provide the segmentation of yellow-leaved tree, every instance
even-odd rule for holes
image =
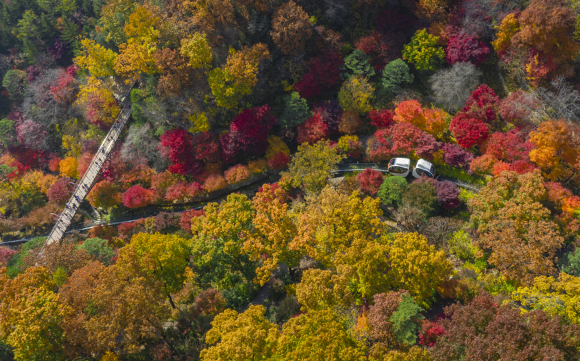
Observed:
[[[91,75],[95,77],[115,76],[114,66],[118,55],[113,51],[104,47],[92,40],[86,38],[81,40],[81,55],[74,58],[74,63],[84,70],[88,70]]]
[[[241,313],[228,309],[217,315],[211,323],[212,327],[206,334],[205,340],[208,345],[213,345],[201,351],[200,357],[202,361],[227,360],[231,359],[249,361],[270,360],[273,353],[275,351],[279,334],[277,325],[269,322],[264,316],[265,310],[262,305],[257,306],[251,305],[245,312]]]
[[[329,141],[320,141],[312,145],[305,143],[299,146],[297,151],[293,156],[289,165],[288,172],[282,172],[283,178],[284,176],[292,187],[302,187],[308,192],[318,193],[326,186],[327,181],[330,177],[333,170],[336,170],[339,162],[347,156],[339,154],[334,147],[330,147]]]
[[[119,45],[119,54],[116,59],[114,69],[118,75],[128,78],[127,83],[131,83],[137,79],[141,73],[151,74],[159,72],[153,56],[157,49],[157,44],[159,36],[159,30],[160,20],[144,7],[140,5],[129,18],[129,22],[125,24],[124,31],[127,38],[127,42]]]
[[[327,309],[318,311],[312,311],[291,319],[283,326],[282,333],[278,340],[278,349],[274,359],[284,361],[300,360],[305,361],[367,361],[366,348],[363,342],[354,337],[347,324],[346,319],[342,318],[332,310]]]
[[[336,308],[334,307],[346,308],[350,307],[354,303],[354,299],[348,287],[348,280],[345,276],[336,274],[329,270],[309,269],[304,272],[301,279],[301,282],[296,285],[296,295],[299,302],[302,306],[302,311],[312,311]]]
[[[561,272],[558,278],[542,276],[536,277],[532,286],[519,288],[511,294],[511,300],[517,304],[523,312],[540,309],[552,315],[559,315],[566,318],[571,322],[580,325],[580,278]]]
[[[273,271],[275,271],[280,262],[284,262],[290,267],[297,266],[301,255],[296,251],[288,249],[288,246],[293,240],[297,233],[297,228],[288,212],[287,196],[284,190],[280,188],[271,186],[270,184],[264,184],[261,189],[254,197],[252,202],[257,213],[253,219],[254,228],[248,235],[246,240],[243,245],[243,251],[252,255],[253,259],[258,260],[262,259],[263,255],[267,257],[256,271],[257,275],[255,282],[263,285],[268,282]]]
[[[251,93],[257,82],[257,77],[260,61],[271,57],[268,48],[265,44],[260,43],[250,47],[244,47],[241,51],[236,51],[230,48],[230,53],[227,58],[227,62],[222,68],[214,68],[209,74],[208,81],[218,106],[228,109],[235,108],[243,96]]]
[[[211,51],[211,48],[208,42],[206,35],[197,32],[187,38],[181,39],[181,46],[180,51],[181,55],[189,59],[189,65],[194,69],[210,69],[213,58]]]
[[[190,256],[190,252],[188,246],[188,240],[176,235],[169,235],[140,233],[132,237],[129,247],[134,248],[136,253],[139,257],[144,268],[158,280],[163,282],[166,294],[173,308],[175,308],[171,294],[180,291],[183,287],[186,276],[186,268],[188,264]]]
[[[5,272],[5,268],[0,270],[0,339],[13,348],[14,356],[17,361],[34,360],[40,360],[55,361],[64,359],[63,343],[65,335],[60,325],[61,320],[73,311],[61,302],[59,295],[53,292],[54,285],[50,274],[45,267],[30,267],[24,273],[11,280]]]

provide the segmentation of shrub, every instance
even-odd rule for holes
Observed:
[[[475,259],[478,248],[474,245],[472,240],[468,233],[463,230],[459,230],[454,232],[452,236],[448,241],[449,251],[454,254],[458,257],[464,259]]]
[[[211,192],[219,190],[227,187],[227,185],[226,181],[223,176],[218,174],[214,174],[209,176],[204,183],[203,187],[207,192]]]
[[[339,130],[338,131],[339,124],[342,118],[343,111],[342,109],[336,100],[322,101],[313,111],[315,114],[319,114],[322,118],[323,122],[328,126],[328,131],[330,135],[338,134]]]
[[[239,164],[230,168],[224,172],[224,177],[228,184],[240,183],[250,178],[250,171],[247,166]]]
[[[470,172],[477,174],[492,174],[495,165],[498,161],[496,158],[489,154],[485,154],[472,160],[470,164]]]
[[[435,211],[438,202],[437,199],[437,192],[433,184],[431,184],[431,178],[423,177],[420,179],[416,180],[411,184],[406,187],[401,197],[401,204],[405,207],[420,209],[421,213],[428,217]]]
[[[337,143],[337,148],[340,152],[345,153],[350,157],[355,158],[359,157],[362,151],[362,144],[359,139],[356,135],[347,135],[340,138]]]
[[[275,170],[277,169],[281,169],[286,167],[290,161],[289,155],[284,152],[285,151],[280,151],[280,152],[274,155],[268,159],[267,163],[270,168]]]
[[[443,145],[444,157],[443,155],[445,163],[453,167],[464,167],[468,165],[473,159],[473,155],[457,145],[447,143]]]
[[[378,128],[386,128],[394,123],[394,118],[393,120],[394,115],[392,111],[387,109],[377,110],[372,109],[369,113],[368,116],[372,121],[370,124]]]
[[[276,155],[281,151],[288,155],[290,155],[290,151],[288,147],[282,140],[282,139],[276,136],[270,135],[267,140],[268,142],[268,147],[266,151],[266,159],[268,159]]]
[[[451,209],[459,206],[461,202],[460,203],[459,196],[460,192],[456,184],[450,181],[438,181],[433,184],[436,190],[437,194],[437,201],[446,209]]]
[[[111,260],[115,255],[115,251],[108,245],[108,241],[104,239],[98,238],[87,238],[82,244],[77,247],[77,249],[81,249],[86,251],[92,256],[99,261],[108,266]]]
[[[362,121],[360,119],[358,115],[355,111],[347,111],[343,113],[341,121],[339,125],[339,132],[347,134],[354,134],[359,131],[362,125]]]
[[[405,178],[401,177],[393,176],[386,176],[377,193],[377,194],[383,205],[397,205],[400,203],[402,194],[407,186],[407,182]]]
[[[261,158],[261,159],[256,160],[248,162],[248,168],[252,174],[260,174],[264,172],[268,169],[268,165],[266,159]]]
[[[361,191],[370,195],[375,196],[377,193],[384,180],[384,176],[381,172],[368,168],[357,176],[358,178],[360,186]]]
[[[198,217],[204,215],[204,213],[203,209],[198,210],[194,209],[191,209],[181,213],[180,220],[179,224],[180,224],[181,229],[189,233],[191,233],[191,226],[192,220],[194,217]]]
[[[8,263],[8,262],[13,255],[17,253],[17,252],[11,249],[4,247],[0,247],[0,267],[6,267]]]
[[[298,133],[297,140],[299,144],[306,143],[313,144],[328,137],[328,126],[324,123],[320,114],[314,113],[307,121],[302,124],[298,125]]]
[[[138,208],[143,207],[151,203],[153,199],[154,194],[153,190],[145,189],[139,185],[136,185],[131,187],[126,191],[122,194],[122,201],[125,206],[129,208]]]
[[[187,201],[198,196],[202,193],[203,189],[199,183],[195,182],[190,183],[184,182],[178,182],[168,187],[164,198],[166,201],[175,202]]]

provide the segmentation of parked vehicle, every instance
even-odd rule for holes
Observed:
[[[406,177],[409,175],[411,167],[411,160],[408,158],[392,158],[389,162],[388,171],[391,175],[396,176]]]
[[[412,175],[416,178],[420,178],[422,176],[427,176],[433,178],[435,177],[435,166],[431,163],[423,159],[419,159],[416,165],[413,169]]]

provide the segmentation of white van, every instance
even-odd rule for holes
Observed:
[[[412,173],[413,177],[418,178],[422,176],[427,176],[433,178],[435,177],[435,166],[431,163],[423,159],[419,159],[415,167],[414,168]]]
[[[388,171],[391,175],[396,176],[406,177],[409,175],[411,166],[411,160],[408,158],[392,158],[389,162],[388,167]]]

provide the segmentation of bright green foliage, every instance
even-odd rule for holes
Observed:
[[[409,73],[409,68],[405,62],[401,59],[397,59],[388,63],[383,70],[382,75],[381,82],[382,88],[384,92],[387,97],[393,97],[401,91],[401,85],[405,83],[409,84],[413,82],[414,78],[412,74]]]
[[[228,309],[217,315],[211,323],[213,328],[207,332],[205,340],[208,345],[215,345],[201,351],[201,361],[227,360],[248,361],[271,360],[272,353],[274,352],[279,334],[277,325],[269,322],[264,316],[265,310],[262,305],[257,306],[253,305],[244,312],[240,314],[234,310]]]
[[[159,280],[163,281],[166,289],[168,293],[173,293],[179,291],[183,286],[186,276],[186,268],[190,257],[190,253],[187,245],[188,241],[185,239],[175,235],[163,235],[159,233],[153,234],[140,233],[132,237],[130,247],[134,248],[142,263],[146,270],[151,273]]]
[[[255,211],[251,202],[245,195],[235,194],[230,194],[225,202],[219,203],[211,203],[204,207],[204,216],[192,218],[192,231],[193,235],[192,244],[193,263],[192,270],[198,275],[200,284],[205,287],[211,285],[221,290],[239,285],[245,280],[250,280],[254,278],[257,264],[250,260],[250,256],[241,251],[245,239],[244,235],[252,230],[252,220],[255,216]]]
[[[417,335],[421,328],[420,322],[424,317],[420,314],[423,310],[420,306],[416,304],[413,298],[405,293],[402,293],[402,301],[400,302],[398,307],[389,320],[389,321],[393,323],[393,330],[397,341],[405,345],[410,346],[414,345],[416,343]]]
[[[78,249],[83,249],[85,250],[96,259],[103,263],[104,265],[108,266],[111,259],[115,254],[114,250],[108,245],[108,241],[104,239],[98,238],[89,238],[84,241],[82,245],[78,246]]]
[[[360,115],[368,113],[372,108],[369,102],[373,99],[374,88],[365,77],[357,75],[351,77],[343,83],[339,93],[339,99],[341,107],[345,110],[351,110],[356,112]]]
[[[401,200],[402,193],[407,186],[407,182],[404,177],[390,176],[386,176],[377,193],[377,194],[383,205],[388,205],[399,204]]]
[[[425,28],[416,32],[410,43],[404,46],[403,55],[403,59],[407,60],[410,63],[415,65],[418,70],[429,70],[433,71],[437,69],[438,65],[442,63],[445,55],[444,49],[438,44],[439,37],[435,36],[429,34]]]
[[[366,348],[363,342],[356,339],[349,330],[345,320],[331,310],[323,310],[319,311],[312,311],[291,319],[283,326],[282,334],[278,340],[278,351],[272,359],[282,361],[359,361],[368,360],[365,354]]]
[[[19,21],[17,27],[13,30],[18,39],[22,42],[24,52],[28,54],[28,59],[33,59],[36,54],[40,51],[39,46],[42,42],[41,37],[41,31],[42,25],[38,16],[31,10],[26,10]]]
[[[88,70],[92,76],[100,77],[111,76],[115,75],[114,67],[118,55],[111,50],[106,48],[90,39],[84,38],[86,39],[81,40],[81,55],[74,58],[74,62],[82,69]]]
[[[24,96],[24,92],[27,86],[27,79],[26,72],[18,70],[10,70],[6,72],[2,81],[2,86],[6,88],[8,92],[11,99],[16,101],[22,100]]]
[[[569,253],[564,256],[563,262],[562,271],[568,274],[576,277],[580,277],[580,247],[576,247],[575,251]]]
[[[196,33],[187,38],[181,40],[181,46],[180,51],[181,55],[189,59],[189,65],[194,69],[202,68],[207,69],[210,67],[213,60],[211,49],[205,34],[200,33]]]
[[[287,97],[285,106],[284,111],[280,118],[280,122],[285,128],[289,128],[297,126],[305,122],[312,114],[308,107],[307,101],[305,99],[301,98],[298,92],[293,92]]]
[[[293,156],[290,163],[288,172],[282,173],[289,178],[290,185],[294,187],[304,187],[305,190],[317,193],[325,187],[327,179],[330,178],[331,171],[336,170],[338,164],[345,156],[338,153],[335,148],[331,148],[328,141],[321,141],[313,145],[305,144],[298,146],[298,151]]]
[[[348,68],[347,77],[359,75],[367,77],[371,77],[376,74],[374,68],[370,62],[370,57],[361,50],[358,49],[344,59],[344,66],[347,70]]]

